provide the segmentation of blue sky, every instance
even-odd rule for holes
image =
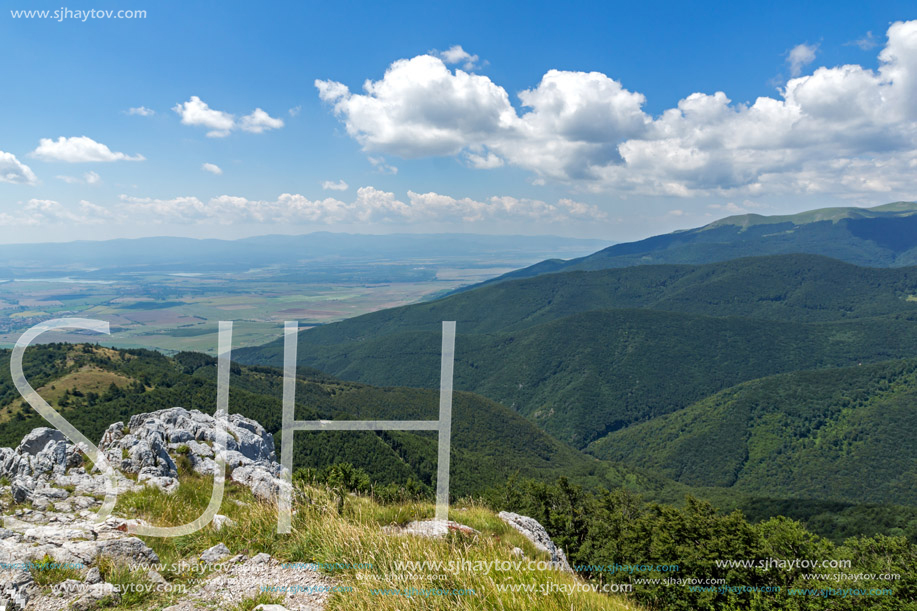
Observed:
[[[917,197],[917,75],[917,13],[906,2],[714,3],[419,3],[187,2],[132,0],[51,3],[40,0],[10,0],[8,10],[146,10],[145,19],[27,19],[0,12],[0,40],[6,54],[0,109],[0,242],[171,235],[223,237],[322,230],[376,233],[443,231],[555,234],[623,240],[699,225],[734,212],[783,213],[828,205],[872,205]]]

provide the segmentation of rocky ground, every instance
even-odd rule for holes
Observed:
[[[192,611],[203,608],[225,608],[245,598],[251,598],[265,591],[283,598],[283,604],[276,607],[292,610],[316,611],[324,608],[325,601],[335,586],[333,581],[317,572],[306,568],[288,568],[266,554],[259,554],[249,559],[243,556],[222,561],[229,566],[210,578],[207,583],[191,592],[185,599],[175,605],[167,607],[165,611]]]
[[[0,447],[0,507],[5,515],[0,533],[0,609],[56,611],[66,609],[87,610],[117,603],[121,596],[116,586],[103,580],[98,565],[102,558],[133,565],[156,565],[160,560],[154,550],[130,532],[143,521],[113,516],[100,523],[93,521],[106,492],[107,478],[88,463],[83,452],[55,429],[35,428],[15,449]],[[215,417],[178,407],[132,417],[127,425],[121,422],[110,425],[98,446],[117,469],[115,488],[119,493],[151,485],[171,494],[179,487],[177,460],[187,460],[195,472],[212,475],[217,468],[214,446],[217,423]],[[222,543],[192,560],[221,566],[182,595],[168,610],[223,609],[264,592],[283,599],[283,606],[267,605],[268,611],[321,609],[336,584],[330,577],[304,566],[286,567],[268,555],[233,556]],[[226,450],[222,453],[230,479],[249,488],[258,498],[273,500],[284,483],[275,456],[273,437],[257,422],[233,413],[228,418]],[[553,562],[570,572],[566,559],[536,520],[504,512],[499,516],[550,555]],[[453,530],[474,536],[478,531],[454,522],[417,521],[402,527],[388,527],[388,533],[440,537]],[[51,586],[38,584],[28,566],[43,559],[78,567],[78,579],[70,578]],[[161,575],[151,568],[146,581],[156,587],[171,587]],[[229,519],[218,514],[213,522],[219,527]]]
[[[102,556],[134,564],[156,564],[160,558],[140,539],[130,535],[131,526],[143,523],[114,516],[99,524],[93,521],[106,492],[107,477],[88,467],[84,453],[56,429],[38,428],[25,437],[16,449],[0,448],[0,477],[10,483],[0,487],[0,504],[21,506],[5,518],[0,533],[0,605],[11,611],[22,609],[93,608],[101,599],[118,597],[112,585],[97,581],[91,568]],[[123,492],[145,486],[155,486],[170,494],[178,488],[178,456],[186,456],[195,472],[212,475],[216,469],[214,446],[217,423],[215,417],[177,407],[132,417],[127,425],[120,421],[107,428],[98,447],[120,471],[116,473],[116,492]],[[273,498],[283,483],[278,477],[282,468],[275,460],[273,437],[256,422],[233,413],[228,419],[226,451],[222,452],[230,478],[250,488],[255,495],[265,499]],[[251,583],[268,584],[268,575],[289,580],[291,576],[271,569],[273,560],[258,557],[249,560],[237,559],[224,571],[188,595],[187,609],[195,608],[194,604],[216,603],[226,597],[238,601],[242,591],[255,596]],[[27,566],[47,558],[69,566],[82,566],[83,582],[57,584],[54,594],[42,594]],[[330,586],[318,572],[309,576],[298,570],[296,580]],[[299,597],[309,599],[305,606],[297,600],[292,608],[314,609],[325,596]],[[216,523],[227,518],[217,515]]]

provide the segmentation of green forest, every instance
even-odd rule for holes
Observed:
[[[437,419],[441,321],[457,320],[451,469],[452,501],[520,512],[541,521],[585,578],[635,584],[636,599],[645,609],[916,609],[917,453],[913,440],[917,427],[917,268],[868,269],[812,255],[784,255],[700,265],[666,265],[551,274],[487,285],[433,301],[381,311],[300,333],[296,419]],[[176,406],[212,413],[216,407],[216,359],[200,353],[107,348],[94,344],[49,344],[29,348],[24,364],[28,380],[52,405],[89,437],[97,440],[108,425],[136,414]],[[433,500],[438,442],[433,432],[296,432],[294,459],[295,477],[334,488],[370,495],[381,503]],[[282,391],[281,343],[234,351],[229,409],[261,422],[279,441]],[[44,421],[20,399],[6,368],[0,371],[0,444],[11,446]],[[846,570],[767,570],[721,562],[793,557],[849,560]],[[609,576],[604,565],[679,564],[678,575],[639,573]],[[867,598],[823,596],[826,588],[883,591]],[[874,576],[900,574],[894,581]]]

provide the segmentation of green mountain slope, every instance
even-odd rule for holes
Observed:
[[[554,439],[510,409],[470,393],[455,393],[451,475],[453,496],[460,497],[500,488],[519,477],[548,482],[563,476],[590,489],[625,487],[655,501],[681,505],[688,493],[727,509],[740,508],[756,521],[780,514],[802,520],[816,531],[837,540],[857,534],[911,532],[906,530],[915,517],[915,508],[853,502],[827,502],[812,498],[789,498],[780,490],[768,490],[763,494],[747,494],[734,488],[688,485],[651,471],[603,460],[582,453]],[[215,359],[197,353],[182,353],[173,358],[142,350],[116,350],[87,345],[52,344],[28,349],[24,365],[28,379],[47,400],[90,438],[98,438],[109,424],[136,414],[178,405],[211,413],[215,406]],[[431,493],[436,466],[436,440],[430,433],[297,433],[294,456],[295,467],[321,467],[346,461],[366,471],[377,485],[390,483]],[[297,418],[350,419],[354,418],[421,419],[436,418],[438,398],[436,391],[405,388],[378,388],[340,380],[304,367],[299,373],[297,392]],[[233,365],[231,375],[230,410],[256,419],[276,434],[280,426],[282,376],[276,369]],[[11,383],[7,367],[0,370],[0,446],[14,446],[32,429],[47,423],[23,404]],[[0,352],[0,359],[8,362],[9,352]]]
[[[869,269],[810,255],[784,255],[697,266],[647,266],[624,269],[554,274],[490,286],[426,303],[378,312],[303,332],[300,336],[299,362],[346,379],[379,385],[437,388],[440,321],[458,320],[456,387],[478,393],[513,408],[561,439],[580,448],[612,431],[675,410],[743,381],[794,370],[842,366],[917,355],[917,302],[908,299],[917,291],[917,268]],[[238,352],[242,362],[282,364],[282,342]]]
[[[173,358],[145,350],[116,350],[85,345],[54,344],[32,347],[26,352],[25,371],[30,383],[77,428],[91,439],[99,439],[109,423],[128,420],[131,415],[176,406],[213,413],[216,402],[216,360],[203,354],[181,353]],[[503,482],[512,474],[548,481],[563,475],[590,485],[620,486],[626,484],[642,490],[660,490],[673,482],[599,461],[550,437],[520,415],[501,404],[460,391],[454,395],[452,449],[452,493],[458,496],[478,492]],[[294,467],[315,467],[338,462],[349,462],[364,469],[378,482],[405,482],[409,477],[430,487],[435,478],[437,441],[434,433],[370,432],[296,433]],[[437,391],[403,388],[378,388],[338,380],[315,371],[302,370],[298,380],[296,418],[301,419],[437,419],[439,397]],[[282,373],[274,368],[232,366],[230,410],[255,419],[276,435],[280,429]],[[0,446],[15,447],[26,433],[47,422],[22,402],[11,381],[8,367],[0,368]],[[9,351],[0,351],[0,362],[9,362]]]
[[[455,385],[508,405],[563,441],[582,447],[609,432],[683,408],[707,396],[741,382],[777,373],[812,368],[845,366],[917,354],[917,316],[898,316],[830,323],[809,324],[713,317],[644,310],[605,310],[580,313],[515,332],[480,335],[460,335],[456,343]],[[432,388],[438,386],[439,333],[414,331],[330,346],[301,345],[300,362],[346,378],[376,385],[392,384]]]
[[[795,253],[805,253],[823,255],[859,265],[881,267],[917,265],[917,202],[898,202],[868,209],[851,207],[814,210],[794,215],[768,216],[749,214],[729,217],[699,228],[651,237],[640,241],[615,245],[584,257],[568,260],[549,260],[510,273],[488,282],[492,283],[562,271],[589,270],[667,263],[709,263],[743,257]]]
[[[626,459],[631,464],[656,470],[691,485],[730,487],[752,495],[765,495],[775,490],[800,498],[917,504],[917,444],[912,443],[917,429],[917,360],[910,359],[835,370],[796,372],[748,382],[724,391],[674,413],[612,433],[589,447],[595,455],[610,459]]]
[[[332,345],[382,336],[393,332],[439,330],[442,320],[456,320],[459,333],[491,333],[517,330],[577,313],[602,309],[644,308],[722,316],[735,316],[805,321],[822,321],[864,317],[903,312],[917,312],[917,303],[906,299],[917,294],[917,267],[896,269],[864,268],[813,255],[785,255],[769,257],[757,257],[704,265],[661,265],[550,275],[487,286],[428,302],[383,310],[302,332],[302,345]],[[282,340],[261,347],[239,350],[235,356],[244,363],[281,363]]]

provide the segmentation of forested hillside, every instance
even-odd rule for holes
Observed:
[[[905,505],[916,505],[912,454],[900,448],[917,432],[917,422],[911,416],[917,379],[907,373],[917,350],[917,268],[869,269],[811,255],[782,255],[695,266],[666,265],[552,274],[486,286],[431,302],[376,313],[300,333],[299,363],[367,384],[437,387],[441,320],[457,320],[455,387],[482,395],[514,410],[559,439],[598,456],[678,480],[724,507],[739,507],[757,518],[781,513],[821,523],[824,532],[836,532],[866,520],[901,529],[914,517]],[[240,352],[244,361],[280,364],[280,343]]]
[[[97,441],[110,423],[129,420],[131,415],[177,406],[213,413],[216,403],[216,359],[197,353],[182,353],[173,358],[146,350],[113,350],[90,345],[54,344],[27,349],[23,369],[36,390],[89,438]],[[596,460],[554,439],[505,406],[469,393],[459,392],[454,396],[452,448],[452,492],[457,496],[480,492],[503,481],[513,473],[546,481],[563,475],[591,485],[617,486],[627,484],[641,490],[661,489],[673,482]],[[380,484],[411,482],[417,490],[429,490],[435,478],[437,443],[435,433],[371,432],[297,432],[293,467],[319,467],[346,461],[364,469]],[[296,419],[437,419],[439,391],[401,388],[378,388],[338,380],[316,371],[301,370],[298,378]],[[281,370],[233,365],[231,374],[230,409],[261,422],[269,432],[277,434],[281,428]],[[16,447],[29,430],[48,424],[23,402],[11,381],[8,367],[0,370],[0,446]],[[9,362],[9,351],[0,351],[0,361]]]
[[[429,302],[383,310],[311,329],[301,334],[301,346],[330,345],[373,338],[404,331],[439,331],[442,320],[457,320],[459,333],[492,333],[518,330],[581,312],[610,309],[641,308],[676,312],[802,322],[823,322],[901,313],[917,313],[917,292],[917,267],[896,269],[863,268],[819,256],[805,255],[785,255],[769,257],[755,257],[704,265],[659,265],[548,275],[482,287]],[[238,360],[253,363],[280,362],[283,342],[277,341],[262,347],[238,350]]]
[[[897,202],[867,209],[851,207],[828,208],[808,211],[793,215],[773,216],[746,214],[724,218],[702,227],[655,236],[638,241],[614,245],[587,256],[568,260],[552,259],[512,272],[487,282],[498,283],[507,280],[565,271],[602,269],[666,263],[689,263],[696,264],[723,261],[742,257],[800,253],[822,255],[858,265],[876,267],[897,267],[917,264],[917,202]]]
[[[824,472],[820,487],[791,487],[804,479],[805,471],[787,488],[772,486],[742,486],[726,480],[697,477],[674,481],[683,475],[663,460],[647,460],[639,439],[612,462],[585,454],[547,435],[511,409],[471,393],[457,392],[454,400],[451,474],[453,496],[490,494],[519,478],[548,483],[562,477],[589,490],[624,488],[653,501],[682,505],[687,494],[712,500],[718,507],[742,509],[754,522],[782,514],[802,521],[812,530],[836,540],[859,534],[906,534],[917,540],[917,510],[892,504],[886,495],[896,491],[895,499],[909,499],[899,488],[909,471],[910,453],[901,452],[869,479],[875,494],[830,501],[823,489],[839,482],[849,488],[853,478],[841,470]],[[37,391],[91,439],[97,439],[110,423],[129,420],[131,415],[176,406],[213,413],[216,394],[216,359],[203,354],[182,353],[172,358],[146,350],[114,350],[92,345],[51,344],[27,349],[24,372]],[[347,463],[365,472],[371,485],[382,497],[431,499],[436,469],[436,439],[432,433],[376,432],[297,433],[293,467],[320,473],[331,465]],[[336,419],[436,419],[438,406],[438,391],[395,387],[380,388],[339,380],[315,370],[299,368],[296,413],[297,419]],[[230,410],[254,418],[276,435],[280,434],[282,372],[273,368],[232,364]],[[9,369],[0,372],[0,446],[15,447],[26,433],[47,423],[22,402],[9,377]],[[866,378],[852,380],[884,387],[883,377],[897,373],[895,388],[908,381],[917,364],[911,362],[853,369]],[[699,439],[701,449],[715,465],[719,440]],[[886,432],[900,437],[912,429],[903,408],[894,423],[900,430]],[[722,393],[741,393],[746,386],[757,385],[781,387],[780,377],[756,381]],[[734,452],[724,451],[722,461],[733,460]],[[849,371],[838,369],[836,373],[842,380]],[[701,432],[689,432],[687,444]],[[601,442],[590,449],[607,451]],[[0,358],[8,362],[9,352],[0,352]],[[804,418],[796,428],[810,426]],[[811,389],[815,397],[823,386]],[[622,431],[640,430],[640,424]],[[860,456],[854,447],[850,459]],[[628,466],[642,463],[648,468]]]
[[[556,274],[491,286],[431,302],[374,313],[300,333],[299,362],[343,378],[381,386],[394,385],[437,388],[441,320],[457,320],[456,387],[478,393],[514,409],[560,439],[581,448],[611,432],[674,411],[741,382],[789,371],[846,366],[917,355],[917,269],[875,270],[810,256],[777,256],[701,266],[648,266],[618,270]],[[257,349],[241,350],[238,357],[244,362],[280,365],[281,344],[276,342]]]
[[[691,485],[731,487],[753,495],[766,495],[775,489],[799,498],[917,505],[917,446],[912,441],[917,424],[917,360],[912,359],[841,369],[790,373],[745,383],[717,394],[677,412],[612,433],[589,447],[598,456],[652,469]]]

